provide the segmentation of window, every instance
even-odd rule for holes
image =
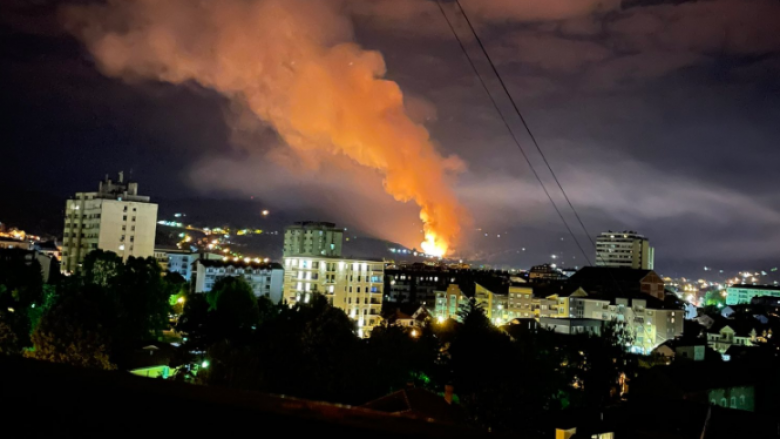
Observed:
[[[731,397],[731,402],[730,407],[733,408],[737,408],[737,398],[734,396]]]
[[[123,217],[123,221],[127,221],[127,217],[125,214]]]
[[[136,217],[134,215],[132,218],[133,223],[134,222],[136,221]]]

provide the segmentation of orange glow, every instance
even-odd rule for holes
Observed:
[[[398,84],[386,78],[385,60],[379,52],[366,50],[352,42],[353,28],[337,2],[298,0],[222,0],[216,3],[185,0],[138,0],[130,2],[111,1],[106,4],[68,7],[63,15],[69,30],[83,41],[95,57],[103,74],[130,80],[146,78],[177,84],[195,83],[220,93],[232,101],[240,119],[248,116],[270,124],[290,148],[309,166],[350,160],[381,175],[385,192],[400,202],[413,202],[419,206],[425,234],[424,252],[443,257],[459,239],[464,212],[451,187],[451,179],[466,166],[458,157],[441,155],[425,127],[417,123],[407,114],[403,92]]]
[[[425,241],[422,242],[421,247],[426,254],[437,257],[442,257],[446,255],[448,248],[447,244],[439,240],[434,232],[430,232],[426,234]]]

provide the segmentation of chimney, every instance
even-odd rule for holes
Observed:
[[[447,403],[451,405],[453,401],[454,390],[454,386],[447,384],[449,385],[445,385],[445,387],[444,398]]]

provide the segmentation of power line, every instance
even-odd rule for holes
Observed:
[[[546,158],[530,128],[497,69],[486,48],[467,15],[459,0],[454,0],[457,5],[498,80],[539,153],[558,186],[586,236],[596,252],[596,258],[604,264],[604,259],[600,257],[596,246],[588,231]],[[496,102],[467,52],[465,47],[446,14],[440,0],[437,0],[438,5],[460,46],[483,86],[493,102],[496,109],[510,132],[518,147],[534,173],[564,224],[588,263],[592,266],[592,263],[561,213],[529,159],[521,144],[511,129]],[[611,268],[607,267],[607,271],[618,291],[622,294],[622,288],[615,278]]]
[[[590,259],[555,202],[522,145],[499,106],[470,56],[463,42],[457,33],[454,26],[445,11],[441,0],[437,0],[437,4],[450,29],[474,72],[503,122],[507,130],[518,147],[533,173],[553,207],[577,246],[588,263],[588,265],[592,265]],[[509,93],[488,54],[488,60],[507,94],[515,109],[518,113],[526,129],[529,133],[535,144],[537,143],[535,139],[514,101]],[[480,46],[487,56],[486,51],[459,2],[455,1],[466,19]]]
[[[585,234],[588,238],[592,246],[596,248],[595,244],[588,231],[559,180],[542,150],[536,138],[526,120],[508,89],[502,77],[499,73],[490,55],[476,31],[459,0],[455,0],[458,6],[476,40],[486,57],[493,71],[525,128],[531,140],[557,185]]]

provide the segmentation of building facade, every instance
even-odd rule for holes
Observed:
[[[216,253],[200,253],[189,250],[175,249],[167,249],[159,248],[155,250],[155,258],[158,262],[163,270],[178,273],[187,281],[191,281],[195,268],[194,263],[200,259],[204,259],[218,261],[224,260],[224,256]]]
[[[734,305],[751,304],[753,298],[761,297],[780,298],[780,287],[777,286],[761,285],[736,284],[728,287],[726,291],[726,305]]]
[[[197,294],[210,292],[216,282],[225,277],[242,277],[248,282],[257,297],[267,297],[274,303],[279,303],[282,299],[284,272],[283,267],[277,263],[265,263],[258,260],[239,260],[225,258],[221,260],[203,259],[197,259],[194,264],[194,290]]]
[[[56,258],[34,250],[29,250],[25,247],[0,247],[0,260],[15,260],[23,263],[28,266],[32,265],[36,260],[41,270],[41,277],[44,283],[49,283],[50,278],[59,270],[59,262]]]
[[[0,238],[0,249],[12,249],[31,250],[34,248],[34,244],[29,242],[8,238]]]
[[[649,244],[649,240],[645,237],[633,231],[615,232],[610,231],[602,233],[597,239],[596,244],[596,265],[617,268],[629,268],[650,270],[654,270],[654,250]]]
[[[467,303],[468,299],[457,284],[450,284],[445,291],[436,291],[436,301],[434,315],[437,321],[442,322],[449,319],[459,320],[458,314],[461,306]]]
[[[373,260],[356,260],[336,258],[295,256],[284,258],[284,301],[291,306],[300,303],[308,303],[314,294],[324,295],[333,306],[342,310],[357,323],[359,335],[367,337],[375,326],[380,324],[384,291],[384,262]]]
[[[604,322],[600,320],[583,318],[556,318],[546,317],[539,319],[540,324],[543,328],[559,334],[569,335],[584,334],[600,336]]]
[[[591,319],[623,324],[633,339],[631,350],[635,353],[649,355],[657,346],[681,336],[683,332],[684,311],[675,309],[664,309],[660,303],[650,306],[647,299],[633,298],[619,298],[607,299],[591,297],[570,297],[570,318]]]
[[[433,267],[422,264],[415,264],[409,267],[388,267],[385,271],[385,294],[387,302],[398,303],[412,303],[433,308],[435,303],[437,292],[456,280],[455,275],[447,269],[442,267]]]
[[[158,206],[150,202],[150,197],[138,195],[138,184],[134,182],[124,182],[121,172],[118,181],[114,182],[106,176],[105,180],[100,183],[97,192],[80,192],[66,202],[65,219],[62,250],[62,271],[73,272],[77,270],[88,252],[99,249],[116,253],[126,261],[130,256],[146,258],[153,257],[157,218]]]
[[[299,256],[322,257],[340,257],[342,253],[343,230],[336,228],[336,224],[324,222],[299,222],[285,228],[284,243],[284,248],[283,253],[285,257]]]

